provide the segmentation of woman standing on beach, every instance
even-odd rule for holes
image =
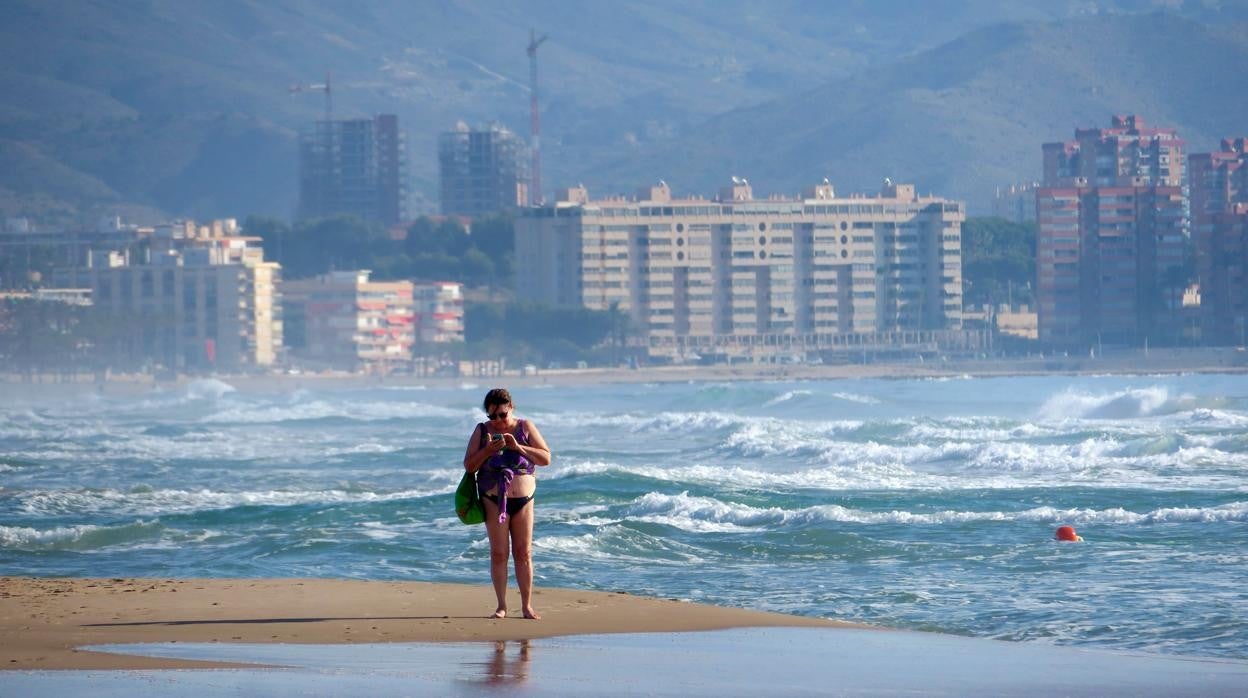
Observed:
[[[490,574],[498,605],[492,617],[505,618],[507,613],[506,595],[509,551],[514,558],[515,573],[520,593],[524,618],[539,619],[531,604],[533,573],[531,552],[534,516],[533,499],[536,487],[535,466],[550,465],[551,451],[532,421],[516,419],[510,393],[506,389],[496,388],[486,394],[482,405],[489,419],[477,425],[468,443],[464,463],[465,470],[477,474],[477,485],[486,513],[485,523],[490,541]]]

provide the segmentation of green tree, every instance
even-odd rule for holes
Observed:
[[[249,217],[244,224],[246,234],[261,236],[267,258],[282,264],[284,278],[293,279],[315,276],[334,270],[349,270],[369,268],[375,260],[382,260],[398,253],[398,246],[388,235],[384,227],[377,223],[364,221],[354,216],[337,216],[299,222],[291,227],[271,218]]]
[[[284,278],[295,279],[319,275],[332,270],[370,269],[377,280],[411,279],[459,281],[470,287],[488,287],[492,290],[511,288],[514,252],[512,220],[504,216],[486,217],[474,223],[470,232],[456,219],[419,218],[409,226],[404,239],[395,241],[382,226],[352,217],[334,217],[297,222],[292,226],[274,218],[253,216],[246,219],[244,226],[245,233],[261,237],[266,258],[282,264]]]
[[[504,305],[493,303],[470,303],[465,306],[465,330],[467,343],[474,349],[488,349],[483,355],[504,356],[513,361],[530,361],[539,358],[574,361],[587,358],[591,349],[607,340],[611,335],[613,328],[612,314],[608,311],[599,311],[582,308],[553,308],[531,303],[512,303]]]
[[[962,227],[962,263],[964,303],[968,305],[999,304],[1011,300],[1016,303],[1033,303],[1033,290],[1035,286],[1035,246],[1037,226],[1033,223],[1019,224],[1001,218],[975,217],[966,220]]]
[[[461,280],[473,286],[495,286],[492,282],[496,279],[497,269],[495,262],[492,258],[482,251],[474,247],[464,254],[461,261]]]
[[[242,229],[246,235],[261,237],[265,259],[285,265],[283,261],[285,250],[285,244],[289,241],[290,225],[279,219],[270,217],[253,215],[247,217],[242,224]]]
[[[85,362],[86,352],[80,328],[92,308],[56,302],[21,298],[0,300],[0,356],[3,364],[24,373],[62,371],[75,368]]]
[[[515,256],[514,237],[514,221],[509,215],[502,214],[478,219],[473,224],[471,234],[473,245],[491,258],[495,265],[495,282],[489,283],[491,287],[499,286],[514,287],[514,260]]]

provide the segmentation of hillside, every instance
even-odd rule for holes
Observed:
[[[1248,133],[1248,34],[1245,25],[1214,27],[1166,13],[1131,16],[1103,16],[1048,23],[1011,23],[984,28],[932,50],[800,94],[718,116],[605,171],[618,179],[625,171],[638,180],[656,172],[680,191],[710,192],[730,175],[747,176],[758,191],[791,193],[826,176],[843,191],[874,191],[884,177],[918,184],[920,189],[967,200],[973,211],[988,211],[994,186],[1040,178],[1042,142],[1070,139],[1076,126],[1108,126],[1112,113],[1136,113],[1150,123],[1177,127],[1192,152],[1213,148],[1221,137]]]
[[[862,76],[879,75],[905,94],[893,118],[923,143],[929,128],[945,128],[964,105],[957,90],[982,100],[994,86],[955,82],[936,88],[899,79],[936,46],[958,61],[974,62],[981,39],[957,38],[996,21],[1048,21],[1091,11],[1151,9],[1165,0],[1086,0],[1037,4],[1019,0],[917,3],[900,0],[785,0],[761,4],[746,0],[585,2],[572,11],[559,3],[479,0],[348,3],[292,0],[7,0],[0,28],[0,194],[0,215],[28,215],[45,224],[81,221],[118,210],[140,218],[166,214],[197,216],[289,215],[294,209],[297,132],[323,112],[319,94],[288,95],[290,84],[318,82],[332,69],[336,116],[398,112],[408,136],[414,211],[436,207],[436,136],[460,118],[474,124],[493,119],[527,133],[527,62],[523,53],[531,26],[551,36],[541,50],[546,188],[579,180],[618,190],[662,175],[698,191],[720,181],[729,168],[786,187],[809,172],[861,167],[871,181],[879,171],[870,101],[892,94]],[[1179,11],[1208,20],[1243,16],[1236,3],[1184,3]],[[862,129],[861,154],[840,146],[819,128],[842,129]],[[697,166],[670,157],[669,139],[686,136]],[[785,96],[804,93],[831,112],[811,120],[802,100]],[[1012,156],[988,164],[984,180],[996,180],[1017,160]],[[790,132],[778,140],[756,132],[774,118]],[[805,162],[811,138],[820,143],[818,161]],[[1131,83],[1106,84],[1107,94],[1130,90]],[[844,101],[831,96],[846,89],[856,91]],[[931,126],[910,116],[937,116]],[[864,105],[848,113],[844,104]]]

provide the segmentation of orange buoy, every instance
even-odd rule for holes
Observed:
[[[1078,542],[1083,540],[1081,536],[1078,536],[1074,528],[1068,525],[1059,527],[1056,531],[1055,538],[1057,541],[1070,542]]]

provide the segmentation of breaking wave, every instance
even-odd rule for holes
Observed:
[[[1184,508],[1160,508],[1137,513],[1119,507],[1109,509],[1037,507],[1016,511],[966,511],[948,510],[927,512],[893,511],[869,511],[834,505],[822,505],[792,510],[775,507],[757,507],[705,497],[691,496],[686,492],[675,495],[649,493],[635,500],[624,509],[624,519],[665,523],[684,530],[729,532],[790,525],[804,525],[828,522],[877,525],[886,524],[938,525],[951,523],[998,522],[1133,524],[1237,522],[1248,522],[1248,501],[1209,507]]]

